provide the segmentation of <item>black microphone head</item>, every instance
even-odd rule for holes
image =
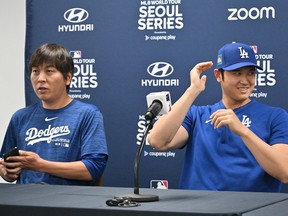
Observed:
[[[150,121],[154,119],[160,112],[163,106],[162,102],[161,101],[156,99],[156,100],[153,101],[147,111],[145,115],[145,118],[148,122],[148,120]]]
[[[145,115],[145,119],[148,121],[150,121],[156,117],[154,114],[148,111],[147,111]]]

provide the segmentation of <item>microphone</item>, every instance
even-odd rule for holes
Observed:
[[[154,119],[158,115],[160,115],[165,114],[169,112],[171,108],[171,101],[170,92],[168,91],[163,91],[161,92],[153,92],[147,95],[146,97],[148,109],[146,113],[145,114],[145,119],[148,121],[150,121]]]
[[[147,102],[148,107],[149,107],[145,115],[145,119],[148,121],[140,144],[137,152],[136,155],[134,163],[134,193],[132,194],[128,194],[124,195],[116,196],[113,198],[123,200],[121,199],[127,198],[132,201],[139,202],[148,202],[157,201],[159,200],[159,196],[150,194],[140,194],[139,191],[139,166],[140,160],[146,140],[148,134],[151,129],[152,129],[154,121],[153,121],[156,116],[159,115],[167,113],[171,108],[171,101],[170,92],[166,91],[161,91],[163,92],[153,92],[149,94],[146,96]],[[108,200],[108,204],[106,205],[114,205],[114,203],[111,203],[111,200]]]
[[[162,102],[159,100],[157,99],[153,101],[147,111],[145,115],[145,119],[147,120],[151,120],[155,118],[160,112],[163,106]]]

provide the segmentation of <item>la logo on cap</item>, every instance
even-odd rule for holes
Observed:
[[[226,44],[218,50],[217,61],[217,69],[222,69],[226,71],[232,71],[237,69],[241,67],[253,66],[259,69],[262,69],[257,64],[255,53],[255,51],[248,45],[241,43],[236,43],[232,43]]]
[[[246,50],[241,47],[238,47],[238,48],[240,52],[240,57],[243,58],[249,58],[248,52],[246,51],[244,51]]]

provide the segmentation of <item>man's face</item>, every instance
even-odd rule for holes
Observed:
[[[66,85],[70,85],[71,78],[70,73],[66,80],[64,79],[63,74],[54,67],[55,66],[48,65],[44,63],[44,64],[41,65],[37,67],[32,67],[31,76],[30,76],[33,87],[34,90],[38,97],[45,103],[51,104],[56,103],[67,95],[66,90]]]
[[[219,71],[219,76],[216,76],[218,82],[221,83],[223,95],[224,100],[225,98],[230,102],[242,102],[248,100],[251,93],[254,89],[256,77],[256,71],[255,67],[249,67],[251,66],[247,67],[243,67],[232,71],[224,71],[224,80],[223,78],[220,72]]]

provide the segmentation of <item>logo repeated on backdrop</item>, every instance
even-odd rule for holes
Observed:
[[[268,54],[264,53],[258,53],[259,49],[257,45],[253,45],[250,47],[252,47],[256,55],[257,65],[259,65],[263,70],[258,69],[257,68],[258,72],[256,76],[256,81],[254,90],[251,94],[250,97],[257,98],[267,98],[268,96],[268,92],[262,91],[261,92],[261,87],[271,87],[275,86],[277,82],[276,79],[276,75],[275,70],[273,67],[273,54],[269,53]]]
[[[151,40],[149,41],[170,40],[176,40],[176,35],[171,30],[179,30],[184,27],[183,16],[180,9],[181,0],[141,0],[140,5],[141,3],[139,10],[138,29],[145,32],[144,40],[146,41]]]
[[[58,25],[58,32],[79,32],[94,31],[94,24],[86,23],[82,23],[88,19],[89,15],[88,11],[82,8],[71,8],[64,12],[63,19],[70,24],[64,24]]]
[[[153,78],[149,79],[142,79],[141,82],[141,86],[144,87],[163,87],[179,86],[179,79],[169,79],[168,77],[174,72],[174,68],[170,63],[164,62],[154,62],[147,66],[146,70],[148,74]],[[144,116],[145,115],[139,115],[138,128],[138,133],[136,136],[137,141],[137,145],[140,145],[146,125],[146,120]],[[146,145],[150,145],[147,143],[147,139],[146,141]]]
[[[83,91],[83,90],[88,89],[93,89],[97,88],[98,84],[97,78],[97,74],[94,70],[95,60],[94,58],[82,58],[83,51],[77,50],[75,51],[70,51],[70,55],[73,57],[74,65],[74,75],[72,79],[70,87],[69,96],[73,98],[84,99],[90,99],[91,95],[84,92]]]
[[[165,158],[169,157],[173,157],[174,158],[176,154],[175,152],[169,151],[165,152],[161,151],[158,152],[154,151],[152,152],[144,151],[144,157],[148,156],[153,157],[167,157]]]
[[[249,9],[245,8],[230,8],[228,9],[229,15],[227,19],[230,21],[241,21],[249,19],[250,20],[269,19],[275,19],[276,14],[275,9],[275,8],[270,6],[268,7],[263,7],[261,8],[253,7]]]
[[[155,62],[148,66],[147,71],[151,76],[158,77],[163,78],[161,77],[166,77],[173,73],[174,68],[173,67],[173,66],[168,63],[164,62]]]
[[[168,181],[166,180],[151,180],[150,183],[150,188],[155,189],[168,189]]]
[[[87,11],[81,8],[73,8],[68,10],[64,13],[64,17],[68,22],[75,23],[80,23],[84,21],[88,18],[89,14]]]
[[[147,67],[147,73],[153,77],[158,79],[142,79],[141,81],[141,85],[142,87],[159,86],[179,86],[179,79],[166,79],[166,77],[170,76],[174,71],[174,69],[172,65],[166,62],[154,62]]]

